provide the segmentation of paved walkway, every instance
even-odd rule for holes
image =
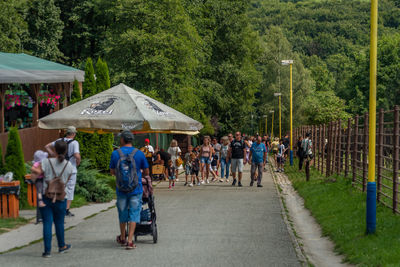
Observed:
[[[73,244],[73,248],[68,254],[59,254],[54,252],[51,259],[44,259],[40,257],[43,247],[42,241],[19,250],[0,255],[1,266],[94,266],[129,266],[133,265],[140,266],[300,266],[287,227],[282,218],[280,202],[270,174],[264,173],[264,188],[249,187],[249,172],[247,167],[245,172],[244,187],[240,188],[224,183],[218,183],[190,188],[183,186],[183,182],[179,182],[174,190],[169,190],[166,183],[159,184],[155,192],[158,221],[159,239],[158,244],[153,244],[150,236],[146,237],[139,237],[136,250],[127,251],[117,246],[114,240],[117,233],[117,212],[115,208],[103,212],[92,218],[85,220],[74,228],[67,231],[65,235],[67,242]],[[55,239],[52,246],[56,247]]]

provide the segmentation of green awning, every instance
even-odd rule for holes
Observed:
[[[22,53],[21,54],[7,53],[0,52],[0,84],[23,83],[35,84],[42,83],[55,83],[72,82],[76,80],[80,82],[84,82],[84,72],[69,66],[64,65],[39,58]]]

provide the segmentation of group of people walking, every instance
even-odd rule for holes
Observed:
[[[110,168],[111,174],[116,176],[117,186],[116,191],[120,233],[117,237],[117,242],[128,249],[137,248],[132,239],[135,229],[136,223],[140,222],[143,189],[142,184],[142,177],[151,181],[151,165],[156,164],[161,164],[165,166],[165,173],[169,181],[169,188],[174,187],[179,175],[179,170],[185,170],[185,186],[208,184],[212,182],[229,182],[232,175],[232,186],[242,187],[243,168],[245,164],[251,165],[251,180],[249,186],[253,186],[255,182],[258,187],[262,187],[262,178],[268,158],[268,153],[272,152],[277,167],[276,171],[283,172],[286,159],[288,155],[289,139],[287,135],[281,140],[277,139],[271,140],[268,135],[262,136],[250,137],[238,132],[224,136],[218,140],[216,137],[204,136],[202,144],[196,147],[190,146],[182,159],[182,152],[176,140],[172,140],[167,152],[162,149],[155,151],[150,144],[149,138],[145,140],[145,146],[140,149],[134,148],[132,144],[134,137],[130,131],[124,131],[119,135],[121,147],[113,152],[110,161]],[[43,257],[50,257],[51,253],[52,225],[54,222],[58,244],[58,251],[62,253],[68,251],[72,246],[64,242],[64,219],[66,215],[73,216],[69,209],[73,198],[76,181],[77,169],[81,160],[79,149],[79,143],[75,140],[76,128],[71,126],[67,129],[65,138],[61,138],[45,146],[48,152],[37,151],[34,156],[34,163],[32,169],[32,176],[36,182],[38,196],[38,202],[43,220],[43,232],[44,248]],[[300,170],[306,160],[306,174],[312,157],[312,144],[309,133],[304,139],[300,137],[297,144]]]
[[[262,173],[267,162],[267,151],[266,140],[263,140],[261,136],[257,137],[249,137],[236,131],[235,135],[231,134],[224,136],[219,140],[216,137],[204,136],[202,144],[195,147],[189,146],[183,162],[185,173],[185,185],[192,187],[197,184],[198,186],[212,182],[230,182],[230,175],[232,175],[232,186],[237,186],[242,187],[242,178],[243,168],[245,164],[250,164],[252,180],[249,186],[253,186],[255,180],[257,182],[257,186],[261,188]],[[168,177],[170,181],[169,188],[172,188],[176,177],[172,177],[168,171]],[[175,162],[174,168],[179,167]]]

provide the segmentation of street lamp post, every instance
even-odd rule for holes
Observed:
[[[366,216],[367,228],[366,230],[367,234],[373,234],[376,230],[376,193],[375,170],[375,157],[376,149],[375,151],[376,139],[376,87],[377,65],[377,47],[378,15],[378,0],[371,0],[371,12],[370,47],[370,81],[369,104],[369,138],[368,173],[367,196],[367,204]]]
[[[289,65],[290,67],[290,165],[293,166],[293,116],[292,118],[293,110],[293,99],[292,80],[292,66],[294,61],[292,60],[283,60],[281,61],[282,65]]]
[[[253,114],[251,114],[251,127],[252,133],[254,133],[253,124]]]
[[[268,112],[272,113],[272,119],[271,134],[271,140],[273,138],[274,134],[273,134],[274,120],[274,110],[271,110]]]
[[[269,134],[268,133],[267,128],[267,121],[268,115],[263,115],[263,116],[265,119],[265,135]]]
[[[278,96],[279,98],[279,136],[280,140],[282,138],[281,135],[281,93],[274,93],[274,96]]]

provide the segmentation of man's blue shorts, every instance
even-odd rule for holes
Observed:
[[[140,221],[140,214],[142,206],[142,193],[134,195],[121,194],[117,194],[117,200],[116,204],[118,211],[119,219],[120,223],[133,222],[139,223]]]

